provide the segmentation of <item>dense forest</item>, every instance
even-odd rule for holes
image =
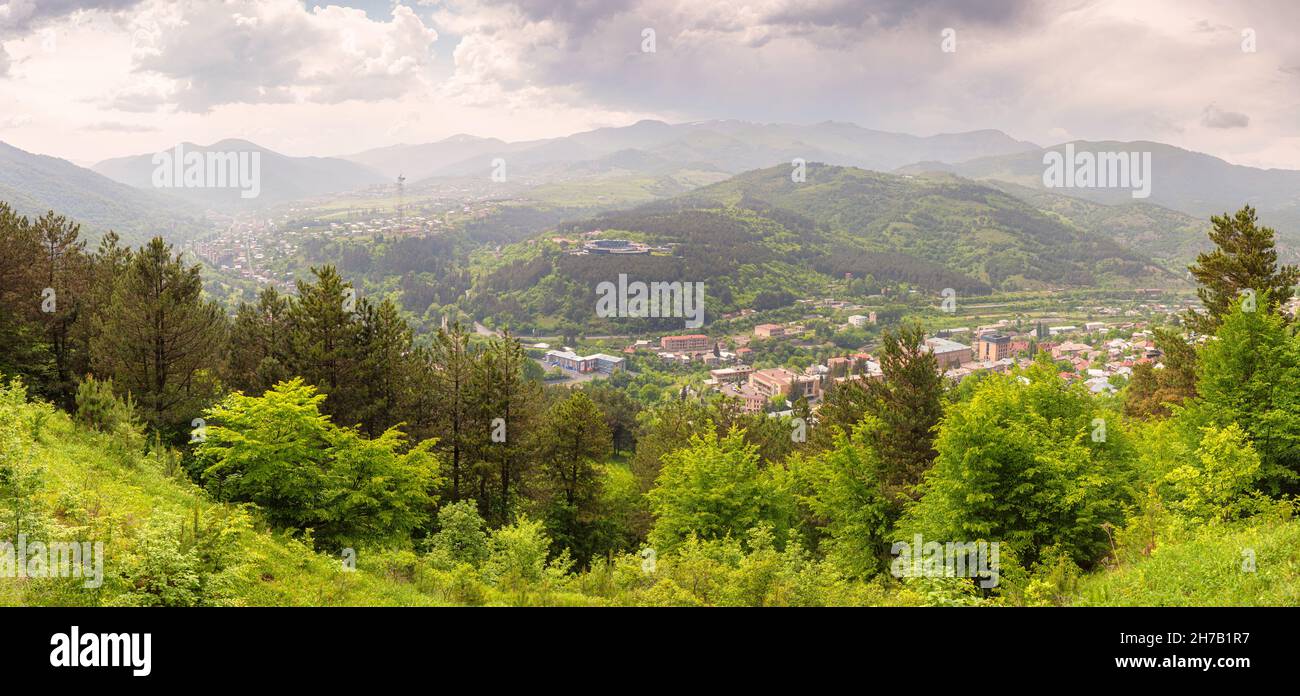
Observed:
[[[395,302],[361,297],[333,266],[319,267],[289,295],[268,289],[229,315],[203,294],[201,273],[160,238],[130,250],[111,234],[89,251],[77,226],[54,212],[30,221],[0,203],[0,535],[104,539],[109,545],[105,584],[94,590],[61,579],[1,581],[0,602],[13,604],[200,605],[281,603],[777,605],[938,604],[1295,603],[1300,525],[1293,518],[1300,482],[1300,341],[1294,319],[1283,312],[1300,272],[1278,264],[1273,235],[1250,208],[1212,219],[1211,248],[1192,265],[1205,310],[1158,334],[1162,368],[1142,367],[1120,395],[1097,395],[1062,380],[1046,357],[1024,370],[948,384],[915,325],[887,328],[877,351],[883,381],[845,381],[831,390],[815,414],[801,401],[788,418],[742,414],[736,402],[683,390],[679,398],[644,408],[608,379],[570,388],[549,386],[514,337],[481,337],[453,322],[432,335],[418,337]],[[914,539],[999,542],[1001,582],[991,588],[961,577],[903,577],[891,571],[895,541]],[[704,217],[709,234],[735,234],[729,221]]]

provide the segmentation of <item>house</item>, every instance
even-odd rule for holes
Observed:
[[[1087,352],[1091,350],[1091,347],[1085,344],[1074,342],[1066,341],[1051,349],[1053,358],[1058,359],[1074,357]]]
[[[781,336],[785,334],[785,330],[783,326],[779,324],[772,324],[760,324],[754,327],[754,336],[761,338],[769,338]]]

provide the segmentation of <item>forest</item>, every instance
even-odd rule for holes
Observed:
[[[873,352],[885,376],[882,381],[850,380],[835,385],[815,413],[801,400],[788,418],[743,414],[737,402],[691,391],[647,407],[610,380],[552,387],[510,333],[485,338],[452,321],[431,335],[418,335],[394,298],[361,297],[336,267],[320,266],[288,295],[269,288],[228,314],[204,294],[202,272],[159,237],[132,250],[110,233],[91,251],[75,224],[53,212],[31,220],[0,206],[0,537],[89,538],[107,542],[106,582],[94,590],[63,579],[0,579],[0,603],[179,606],[277,604],[884,605],[1295,604],[1300,586],[1300,524],[1293,519],[1300,486],[1300,334],[1283,307],[1300,278],[1300,270],[1278,264],[1273,233],[1249,207],[1210,220],[1211,247],[1190,268],[1204,309],[1156,332],[1161,366],[1142,365],[1118,395],[1097,395],[1063,380],[1046,355],[1028,368],[950,383],[941,374],[920,327],[905,321],[886,328]],[[1000,582],[985,588],[968,576],[897,577],[891,572],[894,542],[915,538],[1000,544]]]

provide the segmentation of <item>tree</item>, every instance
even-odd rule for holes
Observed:
[[[867,381],[867,411],[879,421],[879,427],[870,430],[871,445],[881,458],[886,487],[894,497],[909,496],[935,458],[934,431],[942,416],[943,377],[938,368],[937,360],[924,344],[924,330],[918,323],[901,326],[897,331],[884,330],[878,356],[884,379]]]
[[[687,446],[664,456],[664,463],[655,487],[647,494],[656,520],[648,538],[659,554],[667,553],[692,536],[702,540],[743,537],[746,531],[766,522],[782,537],[789,528],[793,514],[793,501],[781,476],[784,470],[773,468],[762,469],[755,446],[744,444],[742,433],[737,429],[720,438],[713,431],[693,436]]]
[[[1197,396],[1198,359],[1195,346],[1173,331],[1157,328],[1155,332],[1156,346],[1163,352],[1162,368],[1157,370],[1149,363],[1139,363],[1134,366],[1132,379],[1125,393],[1125,414],[1136,418],[1165,417],[1171,413],[1171,408]]]
[[[466,563],[477,568],[487,559],[490,549],[489,536],[485,528],[485,523],[472,501],[460,501],[443,506],[439,511],[437,517],[439,531],[430,538],[429,545],[432,552],[439,554],[454,563]]]
[[[256,304],[241,302],[237,309],[231,332],[230,353],[228,364],[229,380],[234,387],[247,393],[262,393],[278,382],[288,378],[290,324],[289,319],[290,301],[271,285],[259,292]]]
[[[639,406],[628,396],[627,391],[602,382],[590,382],[583,389],[601,409],[610,432],[613,452],[616,456],[623,451],[634,451],[636,447],[636,429]]]
[[[583,391],[575,391],[551,405],[541,430],[539,455],[551,497],[547,505],[547,527],[557,548],[570,548],[578,562],[585,565],[594,551],[592,535],[597,518],[601,466],[611,451],[611,438],[602,414],[594,402]]]
[[[538,416],[537,411],[542,402],[541,385],[525,378],[524,365],[534,362],[525,355],[521,344],[506,331],[502,336],[492,338],[485,349],[477,355],[472,367],[467,392],[472,425],[471,440],[473,453],[482,461],[480,507],[499,524],[506,524],[512,517],[513,496],[518,495],[532,459]]]
[[[75,382],[72,375],[73,363],[85,364],[84,350],[80,355],[76,352],[82,347],[73,340],[73,326],[77,322],[86,290],[90,267],[90,259],[84,252],[85,242],[79,239],[80,226],[61,216],[56,216],[52,211],[36,220],[33,229],[41,244],[41,264],[38,271],[47,291],[53,291],[49,298],[53,300],[52,306],[42,307],[50,355],[53,360],[50,384],[45,385],[47,393],[64,408],[72,408],[75,394]]]
[[[461,486],[466,467],[463,461],[469,432],[469,385],[472,363],[469,347],[469,335],[458,320],[448,328],[440,328],[434,339],[423,368],[427,371],[431,393],[434,397],[435,410],[435,427],[441,435],[441,448],[450,455],[450,497],[453,502],[462,499]]]
[[[91,361],[96,372],[113,380],[114,384],[133,395],[145,418],[154,428],[167,429],[186,424],[203,409],[215,393],[214,376],[225,331],[224,319],[215,303],[203,300],[199,265],[186,267],[179,254],[173,255],[171,245],[157,238],[131,255],[129,264],[114,286],[111,302],[101,317],[97,317]]]
[[[954,405],[941,423],[935,443],[938,454],[920,489],[921,496],[899,523],[899,539],[917,534],[936,542],[989,541],[1006,545],[1026,568],[1032,567],[1047,548],[1056,546],[1083,567],[1092,564],[1110,550],[1103,524],[1119,525],[1123,520],[1127,484],[1132,480],[1132,448],[1118,416],[1102,409],[1081,384],[1066,386],[1045,355],[1023,375],[995,375],[981,382],[971,399]]]
[[[299,279],[297,283],[298,296],[289,308],[289,372],[316,386],[326,397],[325,405],[328,412],[340,420],[350,424],[358,422],[357,371],[355,367],[360,326],[357,320],[357,300],[355,290],[343,280],[334,267],[311,268],[316,279],[313,284]]]
[[[205,413],[209,421],[204,439],[196,445],[195,456],[200,478],[217,499],[256,503],[277,527],[315,530],[316,538],[334,549],[361,543],[406,540],[429,516],[440,474],[438,460],[430,452],[431,440],[409,447],[403,433],[393,428],[374,439],[367,439],[351,428],[337,427],[319,408],[326,397],[297,377],[279,385],[260,396],[230,395]]]
[[[1295,266],[1278,266],[1274,229],[1258,226],[1255,208],[1247,205],[1233,215],[1213,216],[1210,237],[1217,247],[1212,252],[1199,254],[1195,263],[1188,268],[1201,287],[1196,291],[1205,309],[1204,314],[1189,310],[1185,317],[1187,325],[1200,333],[1213,334],[1242,292],[1251,291],[1262,299],[1261,310],[1273,313],[1291,297],[1293,288],[1300,279],[1300,270]]]
[[[1199,389],[1205,414],[1211,423],[1224,428],[1236,422],[1247,433],[1262,462],[1263,483],[1275,493],[1292,488],[1300,478],[1300,338],[1292,336],[1284,319],[1277,314],[1245,310],[1248,306],[1244,298],[1234,303],[1222,320],[1215,338],[1202,348],[1199,375]]]
[[[791,465],[801,486],[808,492],[806,502],[828,538],[822,545],[829,559],[849,577],[867,578],[879,571],[887,561],[888,535],[897,517],[896,505],[886,495],[882,462],[869,444],[871,431],[881,425],[876,418],[869,416],[850,434],[837,433],[832,448],[805,459],[794,458]]]
[[[411,374],[415,367],[411,360],[413,341],[412,329],[401,316],[396,304],[387,298],[377,305],[363,299],[360,304],[358,330],[355,335],[356,347],[354,364],[357,375],[352,379],[357,385],[357,410],[355,420],[360,423],[363,431],[371,438],[402,421],[401,415],[408,400],[408,388]]]

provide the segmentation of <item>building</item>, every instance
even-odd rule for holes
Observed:
[[[861,327],[865,326],[869,323],[873,323],[867,316],[861,315],[850,315],[847,320],[850,325],[856,327]]]
[[[761,324],[754,327],[754,336],[761,338],[769,338],[782,336],[786,333],[783,326],[779,324]]]
[[[1011,356],[1011,338],[1006,335],[994,333],[980,335],[976,340],[974,350],[974,360],[982,362],[998,361]]]
[[[972,347],[944,338],[934,337],[925,340],[925,346],[936,358],[939,370],[944,371],[958,367],[962,364],[972,360]]]
[[[564,351],[548,350],[545,356],[546,364],[576,373],[588,373],[593,372],[610,373],[624,369],[626,359],[618,357],[600,353],[585,356],[581,356],[571,351]]]
[[[763,413],[768,403],[768,397],[761,393],[753,387],[747,384],[728,384],[721,389],[721,393],[728,397],[738,399],[742,402],[742,411],[747,414]]]
[[[661,338],[660,345],[661,349],[668,352],[680,353],[704,352],[713,350],[712,342],[707,335],[699,334],[685,335],[665,336]]]
[[[710,371],[710,375],[718,384],[737,383],[742,383],[747,381],[753,369],[748,366],[736,366],[738,367],[715,369]]]
[[[780,394],[792,400],[802,397],[813,399],[817,397],[819,391],[818,378],[799,374],[785,368],[770,368],[753,372],[750,376],[749,385],[768,398]]]
[[[1052,355],[1054,359],[1059,359],[1070,358],[1083,355],[1092,350],[1090,345],[1075,342],[1065,341],[1052,349]]]

